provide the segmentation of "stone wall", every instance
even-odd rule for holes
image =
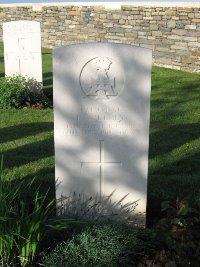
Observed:
[[[1,22],[19,20],[35,20],[41,22],[42,36],[42,46],[51,48],[63,45],[84,42],[113,42],[129,44],[145,47],[153,50],[154,64],[192,72],[200,72],[200,3],[147,3],[141,2],[139,3],[115,3],[109,4],[102,3],[94,4],[95,3],[69,4],[59,3],[53,4],[42,4],[0,5],[0,14]],[[2,40],[2,27],[0,27],[0,37]]]

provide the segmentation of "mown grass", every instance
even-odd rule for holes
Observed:
[[[38,181],[44,185],[44,188],[49,187],[52,189],[52,194],[54,194],[55,185],[54,164],[54,152],[53,129],[53,110],[49,108],[44,110],[32,109],[10,110],[1,110],[0,117],[0,155],[3,155],[4,166],[7,176],[16,179],[28,179],[34,176],[37,176]],[[44,90],[50,99],[52,99],[53,80],[52,75],[52,51],[49,49],[42,49],[43,67],[43,78]],[[0,43],[0,77],[4,77],[3,48],[2,43]]]
[[[160,209],[161,200],[180,198],[188,196],[194,200],[200,197],[200,110],[199,106],[200,84],[200,78],[199,74],[194,74],[163,68],[153,67],[152,76],[151,112],[150,133],[149,166],[148,193],[148,218],[159,217]],[[0,154],[4,154],[4,165],[7,175],[11,177],[25,179],[35,176],[47,186],[54,190],[54,152],[53,129],[53,113],[52,109],[37,110],[29,109],[24,109],[20,110],[1,110],[0,117]],[[47,49],[43,49],[43,68],[44,90],[47,95],[52,99],[52,61],[51,50]],[[0,44],[0,77],[4,76],[3,61],[3,53],[2,44]]]
[[[199,104],[200,86],[200,78],[199,74],[194,74],[168,69],[154,67],[152,75],[151,115],[150,130],[149,170],[148,199],[148,207],[151,215],[156,215],[160,209],[161,200],[190,197],[194,201],[200,197],[200,118],[200,108]]]

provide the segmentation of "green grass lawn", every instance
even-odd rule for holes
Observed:
[[[200,197],[200,109],[199,105],[200,87],[200,75],[187,73],[175,70],[153,67],[152,76],[151,112],[150,133],[149,166],[148,193],[148,216],[152,218],[159,216],[160,208],[160,204],[162,200],[180,198],[188,196],[194,200]],[[4,166],[8,177],[26,179],[35,176],[47,186],[54,190],[54,152],[53,129],[53,109],[38,110],[30,109],[23,109],[21,110],[1,110],[0,117],[0,152],[4,157]],[[47,49],[43,49],[43,68],[44,90],[48,97],[52,99],[52,59],[51,50]],[[4,76],[3,61],[3,51],[2,44],[0,44],[0,77]]]
[[[150,128],[149,172],[148,197],[148,209],[151,215],[156,215],[159,209],[161,200],[190,197],[194,200],[200,197],[200,108],[199,102],[200,90],[200,74],[194,74],[168,69],[154,67],[152,75],[151,115]]]

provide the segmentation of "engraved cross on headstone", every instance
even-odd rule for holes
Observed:
[[[28,43],[28,39],[26,38],[18,38],[18,55],[17,55],[19,67],[19,71],[21,72],[21,61],[30,59],[31,58],[33,59],[34,56],[33,55],[29,50],[28,48],[27,50]]]
[[[33,64],[33,65],[38,63],[37,60],[35,62],[36,55],[40,53],[32,51],[31,51],[29,47],[29,45],[28,38],[21,38],[21,37],[17,39],[17,45],[15,49],[16,50],[7,51],[5,54],[6,60],[13,63],[11,63],[9,64],[13,64],[13,69],[12,66],[10,71],[13,72],[8,74],[8,75],[12,75],[14,73],[20,73],[23,75],[27,75],[27,69],[29,69],[29,65]],[[34,76],[34,74],[30,74],[30,77]]]
[[[98,162],[81,162],[81,167],[82,169],[84,165],[95,165],[99,166],[99,170],[100,186],[100,198],[104,193],[104,171],[105,167],[111,164],[118,164],[122,165],[122,163],[120,162],[112,162],[110,161],[106,162],[104,158],[104,140],[99,140],[99,145],[100,149],[99,160]]]
[[[17,46],[16,51],[10,51],[6,53],[6,56],[7,60],[11,57],[18,61],[18,68],[19,74],[21,71],[21,65],[22,61],[32,59],[34,59],[34,53],[30,52],[28,48],[27,50],[28,43],[27,45],[27,38],[18,38]]]

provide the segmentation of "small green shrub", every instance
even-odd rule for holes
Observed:
[[[17,108],[23,105],[24,101],[23,97],[25,94],[27,90],[27,83],[26,78],[19,75],[16,75],[16,76],[1,78],[0,81],[0,108]]]
[[[1,78],[0,79],[0,109],[17,108],[21,108],[26,106],[29,107],[40,107],[38,108],[49,106],[49,101],[47,97],[43,94],[42,89],[42,85],[33,78],[25,77],[24,77],[20,75],[12,75],[14,76],[9,76]]]
[[[130,267],[131,266],[135,266],[134,262],[130,262],[130,259],[133,259],[135,255],[137,243],[138,243],[137,234],[138,229],[132,226],[127,224],[117,223],[105,223],[96,225],[89,226],[84,230],[80,233],[75,235],[69,240],[65,242],[60,243],[49,255],[45,256],[44,260],[44,264],[49,267],[69,267],[67,266],[74,267],[84,267],[100,267],[105,266],[109,267],[124,266],[130,266],[127,264],[131,263]]]

